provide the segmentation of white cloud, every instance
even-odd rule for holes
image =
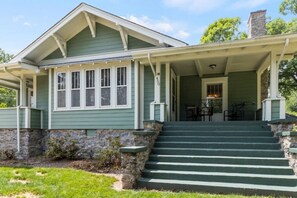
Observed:
[[[165,5],[170,7],[179,8],[190,11],[195,12],[202,13],[210,11],[215,9],[219,7],[224,4],[226,0],[206,0],[208,1],[202,0],[163,0],[163,1]]]
[[[187,39],[190,35],[190,33],[182,30],[179,30],[175,36],[176,38],[183,39]]]
[[[254,8],[264,4],[268,2],[270,0],[240,0],[230,6],[234,9],[250,8]]]
[[[12,20],[14,23],[18,24],[22,24],[23,26],[27,26],[28,27],[32,25],[29,21],[27,21],[25,16],[23,15],[17,15],[13,17]]]

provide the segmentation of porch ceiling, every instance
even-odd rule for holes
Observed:
[[[234,56],[221,57],[205,58],[197,60],[196,61],[192,60],[179,61],[171,62],[171,64],[177,75],[182,76],[195,75],[199,74],[198,68],[199,66],[204,76],[205,75],[218,74],[223,74],[227,75],[229,72],[252,71],[256,71],[268,55],[268,53],[256,53],[258,54],[253,54]],[[208,66],[215,63],[216,67],[213,69]]]

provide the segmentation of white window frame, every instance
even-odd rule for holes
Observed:
[[[54,94],[55,92],[54,96],[55,110],[59,109],[60,110],[64,110],[68,108],[67,106],[68,94],[67,87],[68,89],[68,75],[67,71],[60,70],[62,71],[55,72],[55,78],[54,76],[55,81],[54,86]],[[62,90],[58,90],[58,74],[60,74],[61,73],[65,73],[65,79],[66,77],[65,84],[65,90],[64,88],[65,94],[65,107],[58,107],[58,91],[60,91]]]
[[[103,68],[99,68],[99,76],[96,77],[99,79],[99,95],[97,99],[98,101],[99,99],[99,108],[104,109],[108,109],[112,107],[113,105],[113,91],[114,93],[113,86],[113,78],[112,80],[113,75],[114,71],[113,73],[113,68],[111,67],[101,67]],[[109,85],[110,91],[110,105],[107,106],[107,105],[102,106],[101,101],[101,92],[102,88],[101,79],[102,70],[104,70],[105,69],[110,69],[110,87]],[[105,88],[107,88],[106,86]]]
[[[66,111],[87,110],[95,110],[118,109],[127,109],[132,108],[131,101],[131,91],[132,81],[131,77],[132,77],[131,73],[132,69],[130,64],[120,64],[113,66],[114,65],[108,66],[101,66],[88,65],[72,68],[71,67],[65,68],[66,67],[60,68],[56,68],[54,72],[54,111]],[[127,70],[127,105],[117,105],[117,68],[126,66]],[[101,106],[101,69],[106,69],[111,68],[111,106]],[[86,71],[95,69],[95,106],[86,106]],[[77,71],[81,72],[80,73],[80,107],[71,107],[71,93],[72,87],[71,83],[72,73]],[[58,73],[66,73],[66,107],[57,107],[57,77]]]
[[[129,74],[128,69],[128,67],[124,66],[117,66],[115,69],[115,75],[116,73],[115,78],[115,101],[116,99],[115,103],[116,107],[124,107],[128,105],[128,95],[129,91],[128,89],[129,85],[128,87],[129,82],[128,82],[130,78],[129,77],[128,72]],[[123,105],[118,105],[117,102],[118,104],[117,99],[117,88],[120,87],[127,87],[127,104]],[[117,69],[119,68],[126,68],[126,85],[122,86],[124,85],[117,85],[117,79],[118,75],[117,74]]]
[[[97,107],[97,85],[96,87],[97,83],[97,78],[96,80],[97,74],[97,69],[93,68],[94,69],[90,68],[87,68],[89,69],[85,69],[83,75],[84,73],[83,77],[83,81],[84,85],[83,84],[84,89],[83,87],[84,92],[82,94],[84,98],[83,101],[83,107],[85,107],[87,109],[91,109]],[[95,97],[94,105],[92,106],[87,106],[86,101],[86,93],[88,89],[94,89],[94,93]],[[94,71],[94,87],[90,88],[88,88],[86,83],[87,77],[86,73],[89,71]]]

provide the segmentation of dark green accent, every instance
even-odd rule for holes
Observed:
[[[16,128],[17,125],[16,120],[17,116],[17,112],[16,109],[0,109],[0,128]]]
[[[195,76],[181,76],[180,79],[180,119],[181,121],[186,120],[185,109],[187,104],[188,105],[195,105],[199,106],[201,102],[201,78],[197,75],[193,75]]]
[[[274,100],[272,101],[271,102],[271,120],[275,120],[280,118],[280,101],[278,100]]]
[[[122,147],[120,148],[120,152],[125,153],[136,153],[143,152],[147,150],[147,147],[145,146],[132,146],[128,147]]]
[[[252,71],[248,72],[239,72],[229,73],[228,84],[228,101],[229,109],[231,109],[231,105],[235,103],[238,103],[245,102],[246,104],[244,108],[244,120],[254,120],[255,118],[255,112],[257,109],[257,77],[256,72]]]
[[[284,136],[292,137],[296,137],[297,136],[297,132],[283,131],[285,132],[279,132],[275,134],[278,136],[279,136],[286,137]]]
[[[58,47],[57,49],[45,58],[44,59],[44,60],[48,60],[53,59],[63,58],[63,56],[61,51]]]
[[[161,68],[161,81],[160,90],[161,88],[160,101],[162,103],[166,103],[166,65],[163,65],[162,63]]]
[[[297,148],[289,148],[289,152],[292,153],[297,154]]]
[[[156,132],[152,131],[135,131],[134,130],[133,135],[142,136],[152,136],[156,134]]]
[[[155,109],[154,109],[155,111],[154,114],[155,112],[154,116],[155,120],[160,120],[160,105],[156,104],[158,105],[155,105]]]
[[[144,68],[144,120],[149,120],[150,118],[150,105],[154,100],[154,77],[151,68],[152,67],[146,66]]]
[[[129,35],[128,38],[128,49],[131,50],[135,49],[146,48],[155,47],[155,46],[151,44],[136,38]]]
[[[43,112],[43,128],[46,129],[48,128],[48,92],[49,94],[48,87],[49,87],[48,82],[48,75],[43,75],[45,76],[37,76],[37,108],[42,110]]]
[[[41,127],[41,112],[40,110],[32,109],[31,110],[31,126],[30,128],[36,129],[40,129]]]
[[[289,118],[285,119],[278,119],[267,122],[270,124],[292,124],[297,123],[297,119],[295,118]]]
[[[90,137],[96,136],[97,132],[95,129],[87,129],[86,131],[86,135]]]

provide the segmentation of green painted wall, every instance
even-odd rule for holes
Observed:
[[[112,52],[120,51],[124,51],[123,44],[120,35],[119,31],[117,31],[101,24],[96,23],[96,36],[94,39],[91,35],[89,27],[87,27],[67,42],[67,56],[70,57],[77,56],[94,54]],[[155,47],[151,44],[138,39],[128,35],[128,49],[137,49],[142,48]],[[49,59],[62,58],[61,50],[57,49],[55,51],[45,58],[45,60]]]
[[[239,72],[229,73],[228,84],[228,97],[229,99],[228,104],[230,109],[231,109],[230,105],[234,103],[246,102],[245,108],[245,120],[253,120],[255,115],[257,98],[257,79],[256,72],[252,71],[248,72]]]
[[[43,112],[43,128],[48,128],[48,86],[48,75],[44,76],[38,76],[37,79],[37,108],[42,110]]]
[[[278,100],[276,101],[272,101],[271,104],[272,109],[271,110],[271,120],[276,120],[280,118],[280,101]]]
[[[200,79],[198,75],[193,75],[195,76],[181,76],[180,79],[180,119],[181,121],[186,120],[186,114],[185,109],[186,105],[200,105],[201,97],[201,77]]]
[[[17,128],[17,112],[16,108],[14,109],[0,109],[0,120],[1,120],[0,124],[0,128]],[[25,126],[25,109],[20,109],[20,128],[24,128]]]
[[[52,85],[52,129],[134,129],[134,66],[131,66],[131,108],[123,109],[112,109],[88,110],[66,111],[53,111],[54,105],[53,82]]]
[[[41,116],[41,111],[33,109],[31,109],[31,127],[29,128],[40,129],[41,127],[41,120],[40,122]]]
[[[150,120],[150,103],[154,101],[154,77],[152,72],[151,67],[147,66],[144,66],[144,120]]]

